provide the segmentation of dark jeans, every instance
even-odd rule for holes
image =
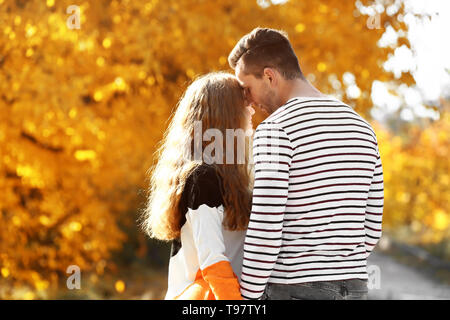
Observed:
[[[268,284],[262,298],[264,300],[367,300],[368,289],[367,284],[367,280],[357,279],[352,279],[348,280],[327,281],[317,282],[311,282],[291,285],[287,284]]]

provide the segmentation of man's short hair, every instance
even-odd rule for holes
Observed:
[[[286,79],[291,80],[297,78],[304,78],[294,51],[288,39],[286,32],[268,28],[259,28],[259,26],[241,38],[228,56],[229,65],[234,69],[241,59],[244,64],[244,73],[253,75],[258,78],[262,77],[264,68],[268,67],[275,68]]]

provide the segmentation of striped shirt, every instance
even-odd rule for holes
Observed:
[[[255,174],[252,209],[244,246],[244,255],[240,286],[243,299],[257,299],[261,297],[268,283],[287,284],[352,279],[368,279],[366,265],[368,256],[380,238],[384,197],[382,167],[375,133],[369,124],[349,106],[333,98],[298,97],[289,100],[258,126],[255,133],[253,145],[253,155]]]

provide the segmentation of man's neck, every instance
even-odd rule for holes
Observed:
[[[323,98],[328,96],[322,93],[308,82],[306,79],[295,79],[293,80],[285,80],[283,93],[280,95],[280,99],[277,107],[272,110],[272,113],[276,111],[279,107],[283,106],[286,102],[296,97],[314,97]]]
[[[327,97],[313,86],[306,80],[300,79],[296,79],[292,80],[286,82],[286,88],[284,98],[284,103],[291,99],[295,97]]]

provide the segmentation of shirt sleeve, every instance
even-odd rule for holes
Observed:
[[[241,300],[238,280],[225,253],[225,245],[222,232],[223,210],[219,187],[217,177],[208,174],[202,174],[196,179],[190,203],[186,217],[187,222],[191,224],[193,239],[196,247],[199,264],[203,279],[207,282],[217,300]]]
[[[382,218],[384,203],[384,186],[382,165],[378,147],[377,148],[377,158],[373,176],[369,191],[365,216],[365,235],[366,258],[368,257],[381,237],[382,231]]]
[[[262,122],[255,131],[253,150],[253,156],[255,171],[254,186],[250,219],[244,245],[243,267],[241,277],[241,294],[244,299],[259,299],[263,294],[277,259],[282,242],[282,231],[284,215],[288,196],[289,178],[289,171],[293,150],[289,139],[284,130],[275,123]]]

